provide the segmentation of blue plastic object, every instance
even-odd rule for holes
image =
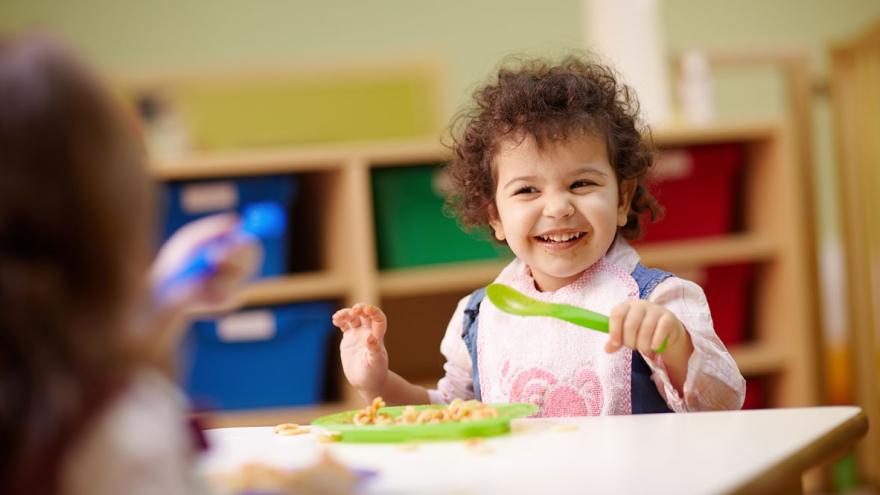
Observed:
[[[158,289],[159,294],[164,294],[176,285],[191,280],[208,275],[216,269],[216,265],[212,258],[213,253],[227,244],[238,242],[248,238],[264,239],[276,237],[283,233],[286,225],[286,213],[280,204],[273,202],[263,202],[249,205],[244,210],[242,220],[234,232],[203,247],[198,251],[194,255],[178,273],[166,279]]]
[[[247,206],[244,211],[242,222],[240,229],[244,233],[250,234],[261,239],[272,237],[278,237],[284,233],[286,226],[286,214],[283,207],[279,204],[275,202],[261,202]]]
[[[270,314],[274,330],[271,334],[242,339],[221,329],[222,320],[203,320],[196,322],[184,346],[188,353],[184,358],[190,366],[190,373],[182,379],[184,387],[196,407],[203,409],[238,409],[316,404],[322,400],[329,342],[332,331],[331,317],[335,307],[330,303],[321,301],[262,308],[234,314],[261,312]]]
[[[286,175],[268,175],[262,176],[240,177],[216,180],[171,182],[164,187],[164,198],[165,212],[162,230],[162,240],[167,239],[178,229],[187,223],[202,217],[219,213],[236,212],[243,216],[250,205],[270,201],[280,204],[285,211],[291,211],[297,194],[298,181],[296,176]],[[288,221],[279,231],[261,238],[264,254],[263,262],[258,271],[260,277],[275,276],[283,274],[289,270],[288,261],[289,241],[293,234],[293,225]]]

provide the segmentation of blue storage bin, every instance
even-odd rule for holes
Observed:
[[[280,176],[263,176],[204,181],[173,182],[166,185],[165,194],[167,208],[164,222],[162,240],[166,239],[186,223],[205,216],[225,212],[242,212],[247,205],[258,202],[273,201],[280,203],[289,211],[296,197],[297,183],[294,177],[286,175]],[[291,230],[290,222],[279,237],[263,239],[264,259],[259,271],[259,276],[276,276],[288,272],[288,246]]]
[[[196,407],[212,409],[233,409],[275,407],[316,404],[321,401],[326,369],[327,346],[332,332],[331,317],[335,307],[328,302],[312,302],[264,308],[248,309],[213,320],[204,320],[196,322],[188,335],[185,350],[190,371],[183,381],[186,390]]]

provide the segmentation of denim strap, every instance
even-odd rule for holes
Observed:
[[[666,402],[660,394],[655,383],[651,379],[651,369],[640,352],[633,349],[631,377],[631,401],[633,414],[639,414],[671,412]],[[638,286],[640,299],[646,300],[658,284],[672,276],[672,274],[658,269],[650,269],[638,263],[632,274]]]
[[[474,395],[476,400],[481,400],[481,396],[479,376],[477,348],[478,319],[480,304],[485,297],[486,291],[485,287],[475,290],[470,296],[464,314],[462,333],[462,337],[466,345],[471,358],[473,379],[472,379]]]

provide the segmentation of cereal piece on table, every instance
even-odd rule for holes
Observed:
[[[471,452],[479,454],[488,454],[494,452],[485,442],[482,438],[470,438],[465,441],[465,447]]]
[[[577,425],[570,423],[558,423],[560,424],[555,424],[552,428],[553,431],[562,432],[567,432],[576,431],[579,429]]]
[[[413,452],[417,450],[420,444],[413,442],[408,442],[406,443],[401,443],[396,446],[396,450],[403,452]]]
[[[288,472],[277,467],[262,463],[253,462],[242,465],[233,471],[215,474],[210,481],[219,488],[223,488],[234,493],[239,493],[248,490],[271,491],[277,492],[283,489],[287,482]]]
[[[294,423],[285,423],[274,426],[273,432],[278,435],[287,436],[298,435],[308,433],[309,429]]]

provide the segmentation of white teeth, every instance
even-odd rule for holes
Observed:
[[[560,242],[565,242],[577,238],[581,237],[584,233],[565,233],[563,234],[553,234],[543,235],[539,236],[540,239],[545,241]]]

